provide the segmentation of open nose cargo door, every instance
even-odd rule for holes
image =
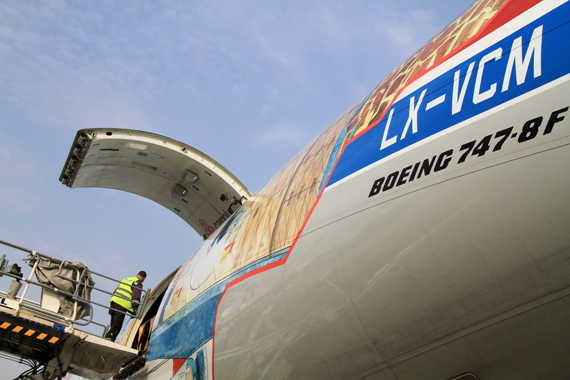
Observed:
[[[215,231],[252,193],[229,171],[207,155],[181,142],[162,136],[146,132],[122,129],[86,129],[78,131],[60,177],[60,181],[70,188],[93,187],[107,188],[121,190],[136,194],[152,200],[169,209],[185,221],[199,234],[205,238]]]

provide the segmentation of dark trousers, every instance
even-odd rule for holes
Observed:
[[[110,338],[114,343],[122,327],[123,322],[125,317],[125,313],[128,310],[118,304],[112,301],[110,307],[113,308],[108,312],[111,316],[110,328],[104,338]],[[112,309],[116,309],[123,312],[123,313],[112,310]]]

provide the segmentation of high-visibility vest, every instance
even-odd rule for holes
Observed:
[[[110,302],[114,302],[120,305],[129,311],[134,312],[131,301],[132,301],[132,289],[131,284],[139,280],[138,277],[130,277],[122,280],[122,282],[117,288],[114,292]]]

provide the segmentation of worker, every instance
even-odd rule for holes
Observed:
[[[104,338],[108,340],[115,341],[121,329],[126,313],[128,312],[135,316],[141,298],[142,284],[146,277],[146,271],[141,271],[134,277],[129,277],[122,280],[120,285],[116,288],[110,301],[110,308],[109,313],[111,316],[110,328]]]

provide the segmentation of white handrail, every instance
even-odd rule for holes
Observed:
[[[101,324],[93,321],[93,305],[109,310],[111,310],[110,305],[106,306],[89,299],[84,298],[79,295],[80,288],[83,287],[110,295],[115,295],[114,292],[110,292],[96,287],[85,281],[93,276],[101,277],[119,284],[123,282],[107,276],[91,271],[86,267],[82,270],[77,269],[75,273],[75,279],[64,277],[60,275],[55,275],[76,284],[75,289],[73,294],[33,280],[33,276],[37,274],[39,264],[42,260],[46,260],[56,263],[60,262],[60,269],[65,266],[66,261],[58,259],[0,240],[0,244],[28,253],[28,257],[23,260],[35,260],[30,274],[27,278],[18,276],[7,272],[0,268],[0,276],[7,276],[26,283],[26,285],[21,296],[15,296],[17,303],[17,312],[22,307],[43,313],[69,323],[81,326],[85,326],[91,323],[106,328]],[[54,291],[59,294],[63,295],[73,301],[73,312],[71,316],[67,317],[61,314],[56,313],[41,307],[41,303],[31,300],[25,298],[31,285],[36,286]],[[137,301],[118,295],[118,297],[128,300],[138,305],[137,311],[134,317],[138,318],[143,309],[142,305],[147,298],[147,291],[141,288],[141,300]],[[77,318],[79,302],[88,306],[89,310],[88,319]],[[0,291],[0,295],[7,295],[7,293]],[[116,310],[124,314],[128,313]]]

